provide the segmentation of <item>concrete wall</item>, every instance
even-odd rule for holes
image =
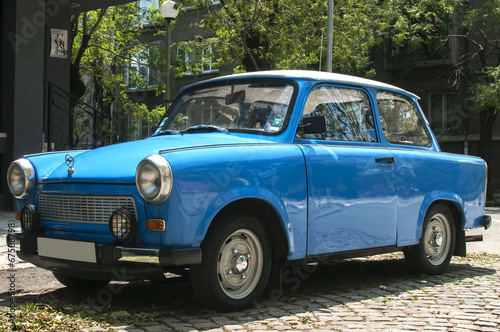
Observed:
[[[15,32],[16,1],[4,1],[0,3],[0,23],[1,33],[0,56],[0,150],[0,208],[5,209],[10,209],[13,205],[13,200],[10,196],[5,175],[8,167],[12,159],[12,149],[8,143],[8,134],[12,135],[12,131],[9,128],[13,118],[14,100],[13,90],[15,70],[14,66],[15,52],[9,41],[8,36]]]
[[[44,42],[46,21],[44,8],[45,0],[34,1],[18,0],[16,1],[3,1],[2,34],[2,98],[1,119],[2,133],[6,134],[4,154],[2,156],[1,170],[2,182],[0,201],[0,208],[11,208],[13,203],[4,180],[8,164],[13,160],[27,154],[40,152],[42,148],[43,116],[45,102],[44,93],[44,69],[45,47]]]
[[[13,200],[9,193],[5,178],[7,168],[11,161],[27,154],[42,152],[44,134],[46,125],[47,99],[47,82],[55,82],[69,90],[69,72],[70,56],[66,59],[50,58],[50,29],[54,27],[70,31],[70,17],[69,12],[70,2],[66,0],[13,0],[2,2],[1,79],[0,164],[1,170],[0,209],[13,209]]]
[[[68,100],[60,97],[49,91],[49,86],[54,85],[69,93],[70,89],[71,44],[71,3],[66,0],[47,0],[47,20],[44,43],[45,47],[45,79],[44,86],[46,98],[44,116],[44,131],[45,143],[49,142],[49,135],[51,145],[58,150],[62,150],[67,148],[69,129],[69,119],[66,112],[69,112],[69,104]],[[64,58],[59,51],[59,56],[51,56],[51,51],[54,47],[55,30],[58,31],[63,31],[67,40],[65,46],[66,54]],[[53,147],[47,147],[49,151]]]
[[[12,132],[8,135],[11,141],[14,159],[18,158],[25,154],[42,152],[43,126],[43,119],[45,99],[44,95],[45,55],[45,45],[44,41],[46,21],[44,10],[44,1],[35,1],[17,0],[16,41],[14,47],[16,55],[15,67],[16,75],[14,86],[14,110],[12,126],[8,129]]]

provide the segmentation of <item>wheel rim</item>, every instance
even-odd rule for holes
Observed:
[[[219,252],[217,264],[218,279],[221,287],[225,294],[234,299],[241,299],[251,294],[256,287],[260,279],[263,268],[263,250],[259,239],[252,231],[245,229],[240,229],[231,234],[224,242]]]
[[[431,218],[426,229],[425,238],[425,251],[429,262],[436,266],[442,264],[447,258],[450,250],[451,242],[451,231],[447,217],[439,212]]]

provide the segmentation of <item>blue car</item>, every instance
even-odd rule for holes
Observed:
[[[225,76],[185,87],[150,138],[86,151],[56,152],[26,156],[13,162],[8,171],[9,188],[17,200],[22,233],[16,235],[20,242],[19,258],[49,270],[67,287],[84,288],[104,287],[110,280],[161,279],[165,272],[183,273],[188,270],[194,293],[203,304],[222,311],[236,310],[252,306],[266,289],[280,290],[283,267],[303,262],[327,262],[338,259],[403,251],[411,271],[432,275],[444,272],[453,255],[466,255],[466,229],[490,226],[492,218],[484,215],[487,166],[481,158],[442,152],[413,94],[391,85],[352,76],[310,71],[270,71]]]

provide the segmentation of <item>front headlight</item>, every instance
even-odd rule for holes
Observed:
[[[121,208],[115,211],[114,211],[110,218],[109,223],[109,229],[111,233],[114,238],[121,242],[132,242],[136,233],[137,226],[137,222],[133,214],[128,210],[124,208]]]
[[[136,185],[141,196],[147,201],[151,203],[162,203],[167,199],[172,189],[172,171],[170,166],[166,159],[159,155],[152,155],[142,160],[137,168],[136,173]]]
[[[24,199],[28,197],[33,190],[34,184],[34,169],[32,165],[28,159],[22,158],[12,162],[8,169],[7,174],[7,180],[9,188],[13,196],[14,196],[18,199]]]

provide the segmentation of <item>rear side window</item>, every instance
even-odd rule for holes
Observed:
[[[390,92],[379,91],[377,94],[377,105],[379,112],[383,135],[389,143],[419,146],[425,147],[430,146],[432,142],[431,137],[413,101],[405,96]]]
[[[376,142],[376,136],[373,121],[372,111],[368,95],[363,91],[355,89],[329,86],[321,86],[314,89],[308,97],[303,113],[302,120],[309,117],[324,117],[326,125],[326,132],[311,134],[306,134],[299,128],[296,135],[300,138],[322,140],[346,141],[365,142]]]

